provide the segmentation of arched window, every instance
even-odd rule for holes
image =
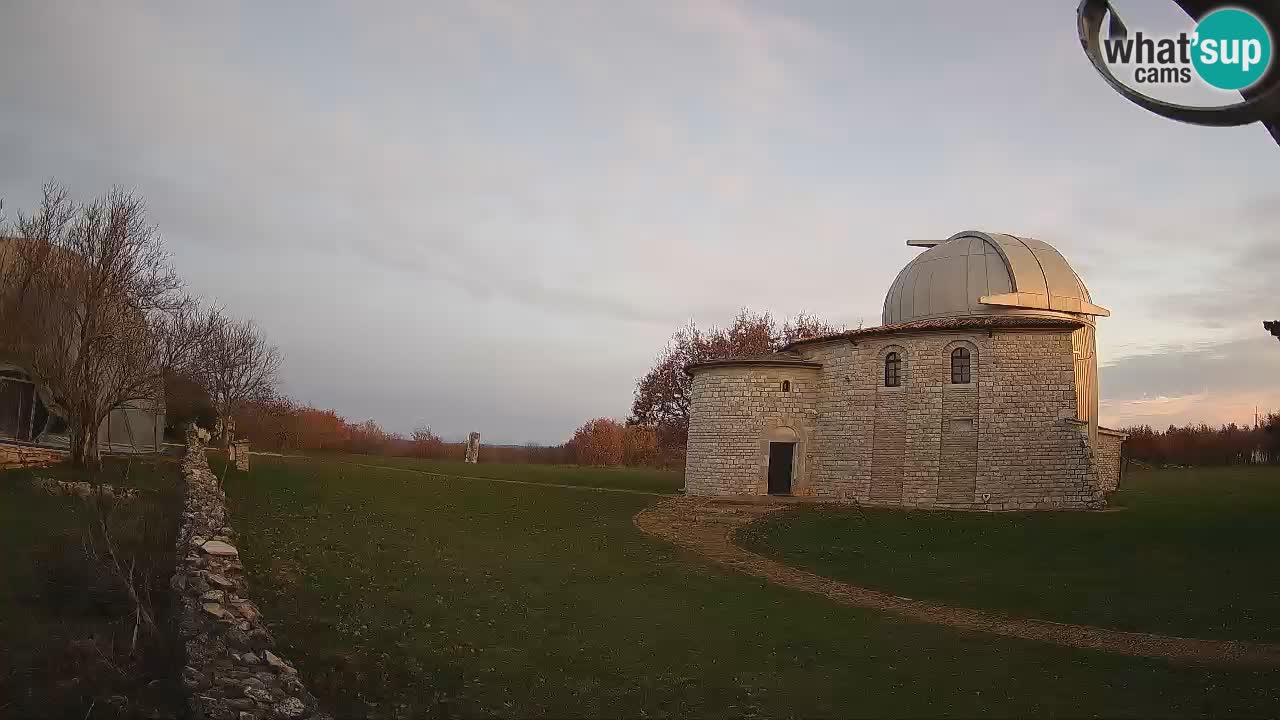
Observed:
[[[899,387],[901,380],[901,361],[898,352],[889,352],[885,358],[884,381],[885,387]]]
[[[971,382],[971,357],[970,352],[967,348],[959,347],[951,352],[951,380],[953,384],[967,384]]]
[[[791,392],[791,384],[789,380],[783,380],[781,386],[782,392]]]

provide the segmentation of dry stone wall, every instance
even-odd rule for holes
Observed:
[[[196,720],[300,720],[304,718],[329,718],[318,710],[316,699],[303,686],[294,667],[272,651],[274,641],[256,605],[248,597],[247,581],[237,550],[223,491],[208,465],[202,439],[193,433],[188,435],[188,449],[182,468],[185,485],[184,509],[177,546],[178,566],[171,583],[178,597],[178,630],[186,655],[180,679],[188,695],[190,717]]]
[[[767,465],[765,434],[770,426],[797,415],[803,416],[804,472],[797,477],[797,493],[870,504],[981,510],[1010,510],[1102,507],[1103,495],[1088,435],[1078,431],[1074,359],[1070,332],[1061,330],[906,333],[801,346],[804,360],[822,364],[820,369],[786,369],[714,366],[695,371],[686,477],[690,494],[764,494]],[[971,383],[951,384],[951,352],[961,346],[971,353]],[[901,386],[884,387],[884,357],[896,351],[901,359]],[[787,400],[777,396],[776,384],[789,374],[805,392]]]
[[[106,484],[93,484],[81,481],[67,481],[50,478],[36,477],[31,480],[32,487],[38,488],[51,495],[71,496],[83,498],[88,498],[99,496],[114,500],[128,501],[138,498],[139,490],[135,488],[119,487]]]

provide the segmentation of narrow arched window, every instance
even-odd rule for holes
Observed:
[[[953,384],[967,384],[971,382],[971,357],[970,352],[967,348],[959,347],[952,351],[951,356],[951,380]]]
[[[899,387],[901,380],[901,361],[898,352],[890,352],[885,356],[884,385],[887,387]]]
[[[782,392],[791,392],[791,384],[789,380],[783,380],[781,387]]]

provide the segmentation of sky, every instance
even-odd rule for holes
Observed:
[[[42,183],[53,178],[86,200],[120,184],[143,196],[179,271],[194,293],[258,322],[284,355],[282,386],[293,398],[402,433],[426,424],[448,439],[479,429],[488,443],[561,442],[589,417],[627,415],[635,384],[679,325],[724,325],[741,306],[783,317],[805,311],[849,327],[879,325],[882,300],[896,274],[917,252],[904,241],[978,229],[1035,237],[1059,248],[1112,317],[1099,321],[1101,412],[1105,424],[1253,421],[1254,408],[1280,410],[1280,343],[1261,329],[1262,319],[1280,319],[1280,150],[1262,127],[1200,128],[1159,118],[1121,98],[1098,77],[1078,46],[1073,0],[863,3],[789,0],[450,0],[446,2],[106,3],[6,2],[0,25],[0,187],[6,216],[34,206]],[[1169,0],[1117,1],[1131,30],[1185,23]]]

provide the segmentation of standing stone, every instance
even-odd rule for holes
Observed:
[[[231,455],[231,459],[234,463],[237,471],[248,472],[250,468],[249,461],[249,440],[238,440],[231,443],[230,449]]]
[[[468,437],[466,451],[465,462],[470,463],[477,463],[480,444],[480,432],[471,432]]]

